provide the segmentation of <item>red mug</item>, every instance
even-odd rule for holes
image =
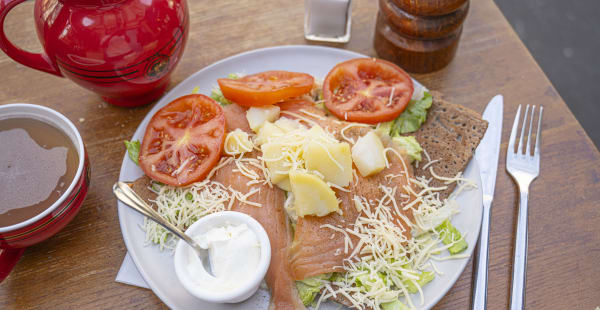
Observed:
[[[97,93],[105,100],[114,105],[131,107],[147,104],[160,97],[168,85],[171,73],[180,59],[188,37],[189,14],[186,0],[151,1],[145,0],[36,0],[34,7],[34,18],[39,39],[42,44],[44,52],[40,54],[27,52],[13,45],[7,38],[4,32],[4,21],[9,11],[24,0],[0,0],[0,48],[10,57],[22,64],[41,71],[68,78],[79,85]]]
[[[90,179],[90,166],[86,150],[82,139],[74,124],[61,114],[46,107],[29,104],[9,104],[0,106],[0,118],[24,117],[38,119],[50,124],[62,131],[70,138],[77,151],[78,157],[78,166],[74,178],[65,192],[48,208],[41,213],[20,223],[10,226],[0,227],[0,283],[4,280],[16,264],[23,253],[26,247],[39,243],[54,235],[63,228],[73,219],[78,212],[88,190]]]

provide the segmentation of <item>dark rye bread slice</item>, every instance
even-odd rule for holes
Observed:
[[[472,157],[488,126],[488,122],[482,119],[480,115],[474,111],[459,105],[449,103],[443,99],[441,93],[432,91],[433,103],[428,112],[426,122],[415,132],[407,135],[414,135],[417,140],[432,160],[440,159],[438,163],[431,164],[436,175],[446,177],[453,177],[464,170]],[[423,153],[423,159],[419,164],[419,168],[415,167],[414,174],[421,177],[432,178],[430,185],[436,187],[445,185],[443,181],[433,178],[429,168],[424,170],[421,168],[427,164],[427,157]],[[447,189],[440,193],[440,199],[448,198],[457,184],[453,183]]]

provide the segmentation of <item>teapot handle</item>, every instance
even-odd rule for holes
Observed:
[[[26,248],[19,248],[17,249],[0,249],[0,283],[6,278],[19,260]]]
[[[26,66],[45,72],[62,77],[62,75],[56,63],[45,53],[33,53],[22,50],[11,43],[4,33],[4,21],[10,10],[26,0],[0,0],[0,48],[10,57],[14,60]]]

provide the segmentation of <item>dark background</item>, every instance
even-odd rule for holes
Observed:
[[[538,63],[598,148],[600,148],[600,0],[494,0]],[[531,102],[537,105],[544,102]]]

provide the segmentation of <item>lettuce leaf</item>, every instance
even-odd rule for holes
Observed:
[[[304,305],[307,306],[307,307],[311,305],[322,288],[308,285],[300,281],[297,281],[296,284],[298,291],[299,296]]]
[[[140,142],[136,140],[134,141],[130,141],[124,140],[124,143],[127,149],[129,157],[135,164],[139,166],[139,156],[140,146],[141,148]]]
[[[392,137],[392,141],[401,148],[405,150],[412,164],[413,160],[421,161],[422,159],[421,154],[422,148],[414,136],[398,136],[393,138]]]
[[[419,100],[411,100],[405,110],[394,122],[390,134],[390,136],[394,137],[399,135],[413,132],[419,129],[422,124],[426,121],[427,111],[432,106],[433,98],[429,92],[424,92],[423,97]]]
[[[420,274],[418,280],[416,280],[417,284],[421,287],[430,282],[435,278],[435,273],[431,271],[425,271]],[[418,288],[417,287],[412,281],[408,280],[404,280],[403,282],[406,286],[409,293],[414,294],[418,292]]]
[[[381,137],[386,136],[391,137],[391,133],[394,125],[395,120],[391,121],[379,123],[375,129],[375,132]]]
[[[449,249],[450,254],[454,255],[463,252],[468,246],[467,242],[461,237],[461,233],[451,223],[447,218],[444,222],[435,228],[435,230],[442,238],[442,243],[446,245],[451,244],[449,243],[455,242]],[[461,240],[457,242],[457,240]]]
[[[398,300],[396,300],[394,301],[380,304],[381,309],[384,310],[410,310],[410,308],[403,303]]]
[[[328,274],[323,274],[313,277],[298,281],[296,281],[296,286],[298,290],[299,296],[305,306],[308,306],[314,303],[315,298],[321,290],[324,285],[322,280],[326,280],[330,278],[333,274],[327,273]]]

